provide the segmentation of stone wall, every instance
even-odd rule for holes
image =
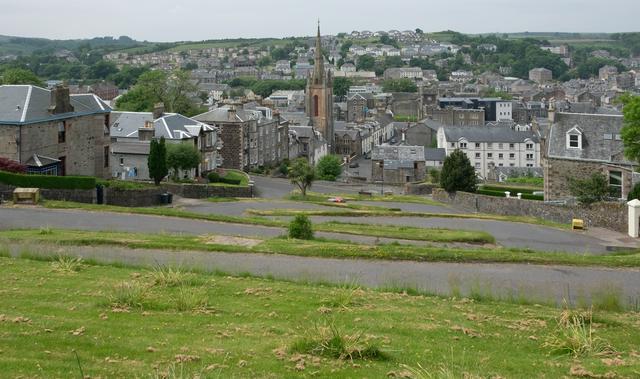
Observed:
[[[434,191],[432,190],[438,186],[434,184],[420,183],[409,183],[405,185],[405,194],[410,195],[429,195]]]
[[[520,200],[516,198],[504,198],[460,192],[450,194],[437,187],[433,192],[433,199],[466,211],[512,216],[526,216],[538,218],[560,223],[569,224],[575,218],[584,220],[587,227],[601,227],[624,233],[628,232],[628,211],[625,203],[617,203],[611,202],[594,204],[590,206],[574,205],[570,206],[553,204],[530,200]]]
[[[93,204],[96,203],[96,189],[86,190],[56,189],[40,189],[41,198],[47,200],[68,201]],[[6,201],[12,200],[14,191],[16,187],[0,183],[0,196]]]
[[[164,183],[162,186],[163,191],[167,191],[175,195],[187,198],[196,199],[200,199],[212,197],[229,197],[248,198],[252,197],[251,187],[216,186],[189,184],[184,184]]]
[[[127,190],[111,188],[105,188],[105,204],[110,205],[128,207],[148,207],[161,204],[160,195],[166,192],[163,188],[150,188],[131,190]]]

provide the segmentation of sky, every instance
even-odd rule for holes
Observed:
[[[640,0],[440,0],[436,1],[428,0],[281,0],[277,1],[257,0],[226,1],[216,0],[119,0],[99,1],[77,0],[54,1],[46,0],[0,0],[0,35],[63,39],[126,35],[137,40],[160,41],[164,42],[232,38],[305,36],[315,34],[316,21],[320,18],[323,34],[334,34],[356,30],[411,30],[421,27],[425,32],[452,30],[466,33],[550,32],[623,32],[640,31]]]

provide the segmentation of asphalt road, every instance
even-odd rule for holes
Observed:
[[[211,272],[220,271],[235,275],[243,273],[296,281],[359,285],[373,288],[414,289],[431,294],[465,296],[477,294],[503,299],[526,299],[530,301],[561,304],[565,299],[571,304],[586,304],[591,300],[615,296],[624,304],[636,307],[640,302],[640,271],[633,269],[615,269],[505,264],[467,264],[334,259],[273,255],[233,253],[174,252],[155,250],[133,250],[117,247],[51,247],[39,245],[26,245],[8,245],[9,250],[16,256],[23,251],[46,255],[66,254],[94,259],[104,263],[121,263],[138,266],[153,267],[160,265],[174,265],[187,269],[192,268]]]

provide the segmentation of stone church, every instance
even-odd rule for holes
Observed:
[[[327,142],[329,154],[334,151],[334,125],[333,108],[334,104],[333,91],[333,78],[330,70],[325,70],[324,61],[324,57],[322,53],[322,44],[319,24],[318,28],[315,51],[315,61],[313,71],[309,77],[306,90],[306,112],[310,119],[315,130],[319,131]]]

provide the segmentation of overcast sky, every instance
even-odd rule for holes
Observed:
[[[640,0],[437,0],[275,0],[246,0],[234,1],[224,0],[117,0],[101,1],[79,0],[52,1],[40,0],[0,0],[0,34],[61,39],[127,35],[137,40],[164,41],[197,40],[242,37],[279,37],[313,35],[317,18],[322,22],[323,35],[356,30],[422,29],[426,31],[454,30],[469,33],[542,31],[585,32],[617,32],[640,31]]]

